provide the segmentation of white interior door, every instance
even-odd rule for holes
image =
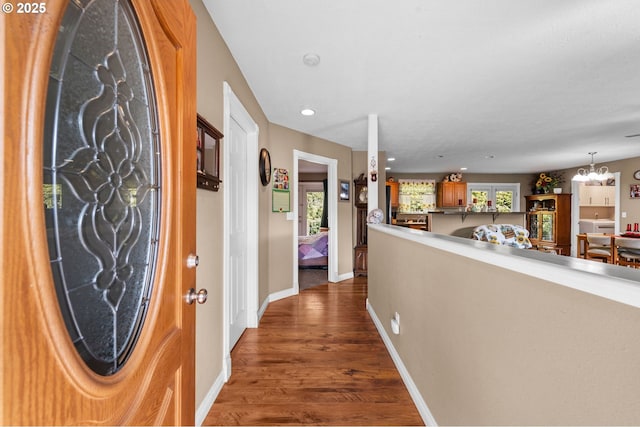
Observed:
[[[227,149],[230,150],[229,175],[227,190],[230,194],[229,239],[229,281],[230,285],[229,294],[229,332],[230,348],[233,347],[247,327],[247,197],[247,134],[233,118],[230,124],[231,132]]]
[[[223,283],[224,307],[223,328],[224,332],[223,355],[223,368],[226,381],[231,375],[231,350],[246,328],[258,327],[258,236],[260,231],[258,221],[259,206],[258,193],[258,152],[259,128],[232,90],[228,83],[224,82],[223,86],[224,100],[224,130],[225,140],[223,153],[224,217],[223,249],[224,255]]]

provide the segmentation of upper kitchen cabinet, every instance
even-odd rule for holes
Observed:
[[[437,207],[455,207],[466,206],[467,186],[466,182],[437,182]]]
[[[399,182],[395,181],[386,181],[386,186],[390,188],[390,204],[392,208],[398,208],[399,204]]]
[[[581,185],[579,192],[579,202],[580,206],[615,206],[615,186],[602,186],[598,185],[594,186],[586,185]]]

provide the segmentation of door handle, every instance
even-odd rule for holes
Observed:
[[[207,301],[208,295],[207,289],[202,288],[197,293],[194,288],[190,288],[186,295],[184,297],[186,303],[190,305],[195,301],[199,304],[203,304]]]

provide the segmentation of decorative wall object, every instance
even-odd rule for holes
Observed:
[[[272,212],[290,212],[290,194],[289,190],[280,190],[274,188],[272,191]]]
[[[197,187],[203,189],[214,191],[218,191],[221,182],[220,178],[219,159],[220,142],[224,135],[210,124],[205,118],[198,114],[197,117],[197,140],[196,144],[197,150]]]
[[[288,170],[283,168],[273,168],[272,208],[272,212],[290,212],[290,191]]]
[[[274,168],[273,175],[273,189],[288,190],[289,188],[289,179],[288,170],[281,168]]]
[[[339,193],[339,200],[342,201],[349,201],[350,199],[350,185],[349,181],[345,181],[341,180],[340,182]]]

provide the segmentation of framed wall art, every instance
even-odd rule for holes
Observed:
[[[343,180],[341,180],[339,184],[339,200],[342,201],[349,201],[350,199],[350,185],[349,181]]]

